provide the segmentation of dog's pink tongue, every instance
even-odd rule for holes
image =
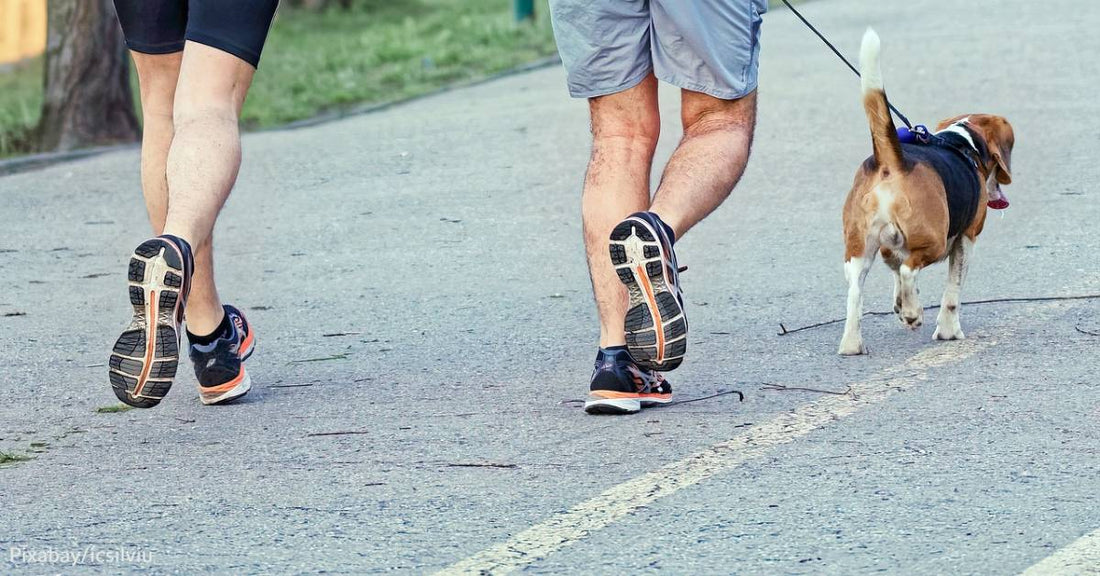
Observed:
[[[987,204],[989,208],[1000,210],[1008,208],[1010,204],[1004,193],[998,187],[993,192]]]

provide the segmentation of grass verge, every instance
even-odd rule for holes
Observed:
[[[282,7],[271,30],[260,66],[242,114],[242,124],[249,129],[266,128],[360,105],[397,100],[430,92],[447,85],[504,71],[555,53],[555,46],[545,1],[538,2],[534,24],[517,24],[513,21],[511,0],[355,0],[349,12],[336,9],[318,12]],[[38,120],[42,96],[42,58],[38,58],[0,72],[0,158],[31,152],[28,135]],[[782,5],[776,0],[769,0],[772,9]],[[135,102],[139,97],[134,83]]]
[[[0,158],[21,153],[29,149],[27,137],[32,128],[36,125],[40,114],[43,88],[43,65],[41,57],[6,68],[0,73]]]
[[[349,13],[333,9],[319,14],[297,10],[283,11],[274,25],[242,118],[247,127],[266,127],[312,116],[317,113],[366,103],[388,101],[422,94],[452,83],[498,73],[556,52],[546,7],[541,5],[534,25],[514,23],[509,0],[361,0]]]
[[[555,53],[555,46],[545,3],[540,3],[535,23],[514,23],[511,0],[356,0],[349,11],[335,9],[319,12],[282,8],[271,30],[261,63],[242,114],[242,124],[249,129],[265,128],[363,104],[396,100],[430,92],[446,85],[498,73]],[[0,158],[30,152],[26,136],[38,120],[42,96],[42,62],[41,57],[0,73]]]

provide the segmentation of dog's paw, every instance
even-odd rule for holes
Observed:
[[[950,327],[947,325],[941,324],[937,326],[932,338],[935,341],[944,341],[959,340],[966,339],[961,327],[956,326]]]
[[[923,312],[912,312],[904,313],[904,312],[898,316],[903,326],[908,329],[914,331],[920,329],[923,324]]]
[[[844,356],[855,356],[868,354],[868,350],[861,339],[852,341],[846,340],[842,341],[838,350],[838,354]]]

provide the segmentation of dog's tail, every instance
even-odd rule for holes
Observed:
[[[862,81],[863,102],[870,126],[875,160],[879,168],[887,175],[891,172],[900,173],[904,167],[901,148],[896,129],[888,106],[879,62],[880,46],[879,36],[869,27],[862,38],[860,57],[860,70]]]

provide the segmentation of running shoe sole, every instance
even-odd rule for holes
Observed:
[[[643,408],[667,404],[672,401],[671,394],[634,394],[609,391],[590,392],[584,408],[588,414],[628,414],[637,413]]]
[[[251,379],[242,364],[240,373],[238,377],[227,383],[216,387],[205,388],[200,391],[200,401],[205,405],[210,405],[228,403],[238,399],[247,394],[251,389]]]
[[[631,217],[616,226],[610,236],[609,253],[619,278],[628,289],[629,305],[624,324],[627,348],[639,368],[664,372],[672,370],[680,365],[686,352],[687,340],[687,323],[683,308],[672,289],[666,270],[667,257],[651,226],[643,220]]]
[[[134,310],[131,323],[115,342],[109,362],[109,376],[115,395],[123,402],[134,407],[147,408],[155,406],[169,391],[178,368],[181,309],[185,295],[181,296],[185,280],[183,257],[178,248],[168,240],[154,238],[145,242],[135,249],[129,265],[129,297]]]

